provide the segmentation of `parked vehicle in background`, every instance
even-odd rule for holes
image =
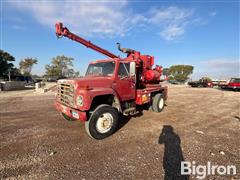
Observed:
[[[228,83],[223,84],[219,84],[219,87],[222,89],[238,90],[240,90],[240,78],[231,78],[229,82],[228,80]]]
[[[199,80],[198,81],[194,81],[188,82],[188,85],[192,87],[213,87],[213,83],[212,83],[211,79],[203,77],[204,78],[202,78]]]
[[[219,82],[217,86],[221,88],[222,89],[228,89],[228,84],[230,80],[226,80],[225,82]]]
[[[45,80],[47,80],[47,82],[56,82],[60,79],[66,79],[66,77],[64,77],[52,76],[53,77],[49,77]]]
[[[230,82],[228,84],[228,88],[231,89],[236,90],[240,90],[240,78],[231,78]]]
[[[49,77],[48,79],[47,77],[47,82],[57,82],[58,78],[59,77]]]

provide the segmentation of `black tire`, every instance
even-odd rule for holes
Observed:
[[[71,121],[75,121],[76,119],[70,117],[63,113],[61,113],[61,115],[64,120]]]
[[[118,122],[118,113],[116,109],[108,105],[100,105],[94,110],[90,117],[88,121],[85,122],[85,128],[89,136],[92,138],[99,140],[103,139],[111,135],[117,130]],[[107,127],[101,127],[101,128],[98,126],[106,126],[100,121],[107,121]],[[105,130],[103,129],[106,128]]]
[[[163,95],[159,93],[157,94],[153,97],[152,107],[151,105],[153,111],[155,112],[159,112],[158,113],[162,111],[163,110],[165,105],[165,101]]]

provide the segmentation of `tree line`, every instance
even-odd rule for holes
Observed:
[[[4,50],[0,50],[0,77],[8,77],[9,75],[14,76],[24,75],[25,76],[32,76],[31,72],[34,65],[38,63],[38,59],[29,57],[22,59],[19,63],[19,68],[14,67],[14,65],[12,62],[16,61],[14,57],[8,53],[3,51]],[[54,77],[55,79],[73,77],[79,77],[80,74],[79,71],[74,71],[73,66],[73,64],[74,58],[68,57],[67,57],[63,55],[60,56],[52,57],[51,64],[47,64],[45,67],[45,73],[44,77],[47,78],[52,78]],[[163,71],[163,75],[169,79],[167,80],[174,80],[180,82],[185,82],[193,72],[194,67],[190,65],[174,65],[169,68],[164,68]]]
[[[174,65],[169,68],[164,68],[163,71],[163,75],[169,79],[167,80],[172,80],[180,82],[184,82],[188,80],[190,75],[194,72],[193,71],[194,67],[191,65]]]
[[[19,63],[19,68],[15,67],[13,63],[15,61],[15,57],[14,57],[10,54],[9,53],[2,50],[0,50],[0,77],[4,78],[8,77],[10,79],[11,75],[12,77],[21,76],[26,76],[30,77],[33,76],[37,76],[31,74],[32,69],[34,65],[38,63],[38,59],[36,58],[29,57],[22,59]],[[61,55],[62,56],[57,56],[52,58],[51,64],[46,65],[45,68],[45,73],[43,77],[47,78],[51,78],[53,77],[57,79],[60,78],[79,77],[80,74],[79,71],[74,71],[73,66],[73,64],[74,58],[68,57]]]

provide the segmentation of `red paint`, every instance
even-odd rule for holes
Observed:
[[[102,49],[102,48],[97,46],[93,44],[89,41],[87,41],[84,39],[72,33],[65,27],[64,28],[62,23],[56,23],[55,27],[56,31],[56,33],[57,37],[61,37],[64,36],[68,37],[68,38],[80,43],[86,46],[87,47],[92,49],[96,51],[112,58],[117,58],[117,56],[113,54],[106,50]]]
[[[56,101],[55,102],[55,108],[59,111],[63,113],[72,118],[74,118],[72,114],[73,111],[77,113],[79,115],[79,119],[77,120],[85,121],[87,120],[87,116],[86,112],[81,111],[65,106]]]
[[[231,78],[231,79],[228,84],[229,85],[227,85],[229,89],[238,89],[239,91],[240,87],[240,78]]]
[[[144,75],[146,81],[149,82],[155,81],[159,81],[160,79],[161,74],[159,72],[155,70],[147,70]]]

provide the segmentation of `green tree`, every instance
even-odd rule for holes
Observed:
[[[185,82],[188,78],[189,75],[193,73],[193,71],[194,67],[190,65],[174,65],[170,67],[169,71],[171,79],[181,82]]]
[[[38,62],[37,58],[28,58],[30,57],[22,59],[19,63],[19,68],[22,74],[27,75],[31,75],[31,72],[33,65],[38,63]]]
[[[74,73],[74,77],[80,77],[80,72],[79,71],[75,71]]]
[[[52,65],[46,65],[45,68],[46,71],[45,74],[46,77],[54,77],[55,76],[60,77],[61,75],[61,74],[56,66]]]
[[[213,80],[209,77],[203,77],[200,79],[205,80],[209,82],[211,82]]]
[[[12,62],[15,61],[15,58],[11,55],[9,53],[5,52],[2,50],[0,50],[0,77],[2,77],[8,75],[9,72],[12,71],[14,66]]]
[[[165,76],[169,76],[169,68],[163,68],[163,70],[162,74]]]
[[[22,75],[19,69],[14,67],[13,67],[10,72],[11,74],[11,76],[17,76]]]
[[[72,70],[73,65],[73,61],[74,59],[70,57],[68,57],[61,55],[63,56],[59,56],[52,58],[51,64],[45,66],[46,71],[45,75],[48,77],[71,77],[71,76],[74,72],[73,68]]]

